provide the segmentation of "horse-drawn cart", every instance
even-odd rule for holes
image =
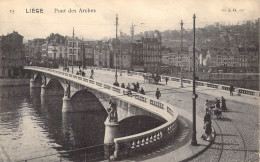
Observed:
[[[144,74],[143,78],[144,76],[144,81],[150,83],[154,83],[158,84],[158,83],[160,80],[161,79],[159,75],[157,76],[147,75],[145,76]]]

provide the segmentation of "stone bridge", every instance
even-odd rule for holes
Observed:
[[[150,97],[142,95],[138,93],[134,93],[130,96],[126,94],[126,89],[118,87],[85,77],[53,69],[33,66],[23,68],[32,72],[32,76],[30,82],[30,88],[41,87],[41,94],[42,96],[46,95],[48,87],[52,81],[58,82],[62,87],[64,94],[62,108],[62,112],[66,113],[97,110],[97,107],[90,105],[80,108],[74,106],[72,101],[76,99],[77,94],[81,92],[85,92],[95,96],[95,99],[100,102],[107,112],[108,116],[105,122],[105,132],[104,143],[108,145],[108,146],[115,145],[114,154],[111,158],[116,158],[121,155],[125,156],[134,152],[139,151],[141,152],[147,148],[156,147],[164,140],[166,140],[177,132],[178,126],[178,114],[172,105],[166,103]],[[151,130],[130,136],[120,137],[118,131],[119,121],[132,116],[136,116],[139,115],[151,116],[165,122],[164,124]]]

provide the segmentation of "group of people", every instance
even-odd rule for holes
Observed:
[[[226,100],[222,95],[221,100],[217,98],[215,100],[214,104],[215,104],[213,108],[211,106],[209,100],[206,100],[205,106],[206,112],[204,118],[204,127],[203,127],[205,130],[205,135],[204,133],[201,137],[202,139],[210,141],[214,139],[212,137],[211,133],[212,135],[212,130],[211,126],[212,122],[211,121],[212,109],[213,111],[214,112],[216,116],[221,115],[222,111],[223,110],[227,110],[226,104]]]
[[[214,107],[218,110],[227,110],[226,104],[226,100],[222,95],[221,100],[217,98],[215,100],[214,105],[215,103]],[[208,110],[209,112],[211,108],[210,105],[209,100],[206,100],[205,107],[207,113]]]
[[[63,66],[63,71],[65,71],[69,72],[69,69],[66,65],[64,68]]]
[[[80,75],[84,77],[86,74],[84,71],[84,70],[79,69],[76,73],[76,75]],[[93,79],[94,71],[95,70],[91,69],[91,74],[90,79]]]
[[[80,75],[84,77],[85,76],[85,72],[83,70],[79,69],[80,70],[76,72],[76,75]]]
[[[126,88],[128,91],[128,95],[131,95],[132,93],[132,91],[141,93],[141,94],[145,95],[145,92],[143,88],[141,87],[140,86],[139,82],[135,82],[137,83],[131,83],[133,84],[128,83],[127,86],[123,83],[121,83],[121,88]]]

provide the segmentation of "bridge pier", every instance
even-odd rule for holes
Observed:
[[[34,88],[37,87],[37,84],[34,79],[30,79],[30,88]]]
[[[64,96],[62,100],[63,100],[62,111],[63,112],[74,112],[72,107],[71,100],[71,99],[66,96]]]
[[[41,87],[41,95],[46,95],[46,85],[43,84]]]
[[[114,138],[120,137],[119,136],[119,123],[117,122],[112,122],[114,121],[110,122],[108,117],[104,123],[105,125],[105,131],[104,144],[113,144],[114,142]]]
[[[115,138],[119,137],[120,133],[119,135],[119,123],[115,121],[111,121],[110,123],[109,118],[109,116],[104,123],[105,125],[105,130],[104,145],[105,155],[105,159],[109,159],[110,157],[114,152],[114,147],[113,149],[114,143],[114,138]]]

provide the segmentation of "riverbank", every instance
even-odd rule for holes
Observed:
[[[0,86],[16,86],[25,85],[29,85],[30,83],[30,79],[26,78],[27,79],[22,78],[24,79],[0,79]]]

